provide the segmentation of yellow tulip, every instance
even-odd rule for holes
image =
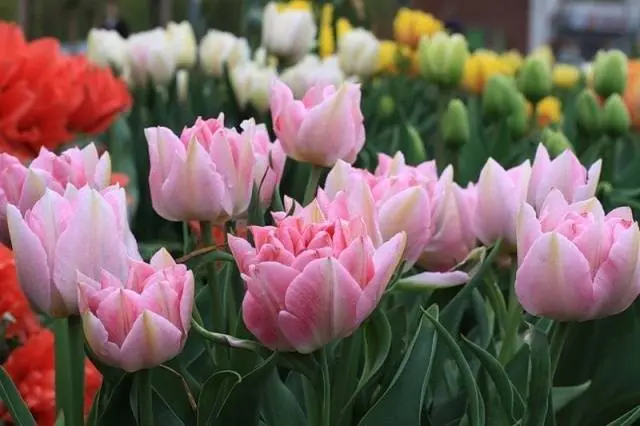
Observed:
[[[542,45],[531,52],[530,56],[538,57],[542,59],[550,66],[554,65],[555,59],[552,49],[547,45]]]
[[[557,64],[553,69],[552,77],[554,85],[559,88],[563,88],[567,89],[575,86],[579,80],[581,75],[580,70],[576,67],[571,65],[561,64]]]
[[[478,50],[468,58],[465,64],[463,79],[461,84],[469,91],[476,94],[482,94],[486,83],[491,76],[501,74],[506,74],[504,65],[495,52],[484,50]]]
[[[325,58],[334,54],[336,49],[333,26],[333,18],[334,8],[332,3],[327,3],[323,6],[318,39],[318,47],[320,56]],[[353,29],[348,19],[341,17],[336,20],[336,35],[338,41],[347,33]]]
[[[418,10],[414,10],[406,8],[401,8],[398,12],[394,20],[393,26],[394,30],[394,35],[397,42],[412,47],[416,47],[419,41],[422,36],[429,36],[441,31],[444,29],[444,23],[432,15]]]
[[[350,31],[352,30],[352,26],[348,19],[342,17],[337,20],[336,24],[337,30],[337,36],[339,40],[343,35],[344,35]]]
[[[511,50],[501,55],[501,61],[504,65],[505,73],[508,75],[515,75],[520,68],[523,62],[523,58],[521,54],[516,50]]]
[[[377,72],[384,72],[393,74],[397,73],[401,70],[409,70],[412,74],[417,72],[418,66],[417,53],[407,46],[400,45],[393,41],[387,40],[381,40],[379,46]]]
[[[312,11],[312,2],[309,0],[293,0],[288,2],[281,2],[276,4],[278,11],[293,10],[291,9],[298,10],[305,10]]]
[[[554,124],[559,122],[562,118],[562,107],[561,103],[559,99],[553,96],[547,96],[538,103],[536,107],[536,115],[537,121],[540,126],[544,127],[550,124]]]

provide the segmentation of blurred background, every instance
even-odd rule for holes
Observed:
[[[397,9],[404,6],[425,10],[454,26],[467,36],[471,47],[483,47],[499,51],[513,49],[526,52],[542,44],[549,44],[560,62],[577,64],[590,60],[599,48],[619,48],[634,57],[637,50],[640,21],[640,0],[443,0],[342,0],[350,4],[367,20],[380,38],[390,37],[392,30],[392,19]],[[90,28],[104,26],[110,14],[117,15],[123,26],[125,32],[134,32],[165,25],[169,21],[190,20],[199,36],[208,28],[224,29],[251,38],[251,33],[259,30],[261,12],[267,0],[1,0],[0,5],[0,19],[16,21],[23,27],[29,38],[52,36],[62,39],[67,49],[80,52],[84,47],[84,38]]]

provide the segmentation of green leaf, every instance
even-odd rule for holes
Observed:
[[[262,395],[269,378],[276,366],[275,361],[279,354],[274,353],[250,373],[244,376],[238,384],[234,386],[224,404],[221,408],[214,424],[229,425],[257,426],[259,418],[259,408]]]
[[[363,326],[364,354],[364,365],[356,389],[353,393],[344,407],[340,415],[341,418],[354,402],[356,398],[380,370],[384,364],[388,356],[392,340],[392,334],[389,322],[383,310],[377,309]]]
[[[531,349],[530,364],[530,372],[529,387],[526,411],[523,420],[522,426],[544,426],[548,410],[551,384],[549,348],[546,334],[537,327],[532,327],[531,332],[531,340],[529,344]]]
[[[404,126],[408,136],[407,142],[404,146],[403,152],[405,153],[407,164],[412,164],[417,165],[427,160],[428,158],[424,143],[420,135],[415,127],[406,121]]]
[[[640,418],[640,406],[637,406],[626,413],[617,419],[607,424],[607,426],[631,426],[635,425]]]
[[[427,386],[437,343],[437,337],[433,327],[429,326],[428,322],[424,316],[420,322],[402,361],[389,387],[369,410],[358,424],[360,426],[374,426],[419,425]],[[428,309],[434,316],[438,317],[438,309],[436,305]]]
[[[211,424],[228,398],[232,389],[243,379],[240,375],[234,371],[228,370],[223,370],[213,374],[204,384],[198,399],[197,410],[197,426],[207,426]]]
[[[196,423],[195,406],[195,402],[194,398],[191,394],[187,384],[180,374],[168,367],[161,365],[153,370],[152,375],[152,384],[154,392],[154,403],[161,402],[176,419],[179,423],[174,422],[170,423],[166,420],[166,424],[182,424],[186,426],[192,425]],[[167,417],[162,418],[167,419]]]
[[[260,202],[260,194],[258,186],[254,183],[252,190],[252,194],[250,204],[248,210],[248,225],[264,226],[264,214],[261,207]]]
[[[445,344],[449,350],[452,357],[456,363],[460,372],[464,384],[467,390],[469,400],[468,415],[470,426],[483,426],[485,421],[484,404],[472,371],[461,349],[454,338],[439,321],[426,310],[423,314],[433,323],[438,334],[443,339]]]
[[[331,419],[334,419],[335,424],[341,412],[348,409],[348,403],[357,387],[358,383],[358,378],[363,376],[360,370],[362,363],[362,351],[365,343],[363,340],[363,326],[354,333],[350,336],[327,347],[326,352],[330,354],[331,400]],[[351,416],[347,416],[346,425],[351,423]]]
[[[554,411],[556,412],[561,410],[565,406],[583,394],[589,389],[591,385],[591,380],[576,386],[558,387],[554,387],[551,391],[553,403]]]
[[[194,251],[182,258],[178,259],[178,262],[186,265],[188,269],[190,269],[195,272],[209,264],[209,263],[219,261],[234,262],[233,256],[225,252],[216,250],[212,247],[205,248]]]
[[[507,414],[512,423],[516,421],[519,413],[522,413],[524,409],[524,402],[521,396],[511,382],[506,372],[498,360],[482,348],[471,341],[462,336],[462,340],[479,360],[495,384],[497,392],[503,405],[507,410]]]
[[[99,395],[100,397],[98,418],[96,426],[111,426],[115,424],[119,426],[138,426],[130,407],[129,398],[133,382],[134,374],[123,374],[115,383],[104,381]]]
[[[4,367],[0,367],[0,398],[10,413],[16,425],[23,426],[36,426],[36,423],[25,402],[20,395],[15,385],[10,377]]]
[[[306,417],[295,396],[287,386],[282,381],[276,369],[273,369],[265,386],[262,404],[262,414],[267,425],[288,426],[304,426],[309,425]]]

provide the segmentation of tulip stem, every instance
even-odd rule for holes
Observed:
[[[138,385],[138,402],[139,426],[153,426],[153,420],[152,379],[152,374],[150,369],[144,369],[137,372]]]
[[[550,376],[552,381],[555,374],[565,342],[570,331],[570,327],[571,323],[563,322],[556,322],[556,323],[551,336],[550,349],[550,357],[551,365]]]
[[[84,335],[83,331],[82,320],[79,315],[72,315],[67,320],[68,338],[69,352],[66,361],[68,364],[67,371],[70,377],[70,383],[66,386],[70,387],[71,391],[68,395],[68,404],[69,410],[65,415],[66,423],[75,426],[84,426],[84,374],[85,365],[84,360],[85,356],[84,347]]]
[[[69,410],[68,401],[68,382],[69,378],[68,365],[68,356],[69,344],[68,335],[67,318],[60,318],[54,320],[55,344],[55,385],[56,407],[57,414],[60,415],[61,411],[65,416]],[[69,424],[68,419],[65,424]]]
[[[323,168],[312,164],[309,179],[307,183],[303,200],[303,205],[306,206],[314,199],[320,178],[323,172]]]
[[[513,286],[513,280],[510,280],[511,284],[508,306],[507,321],[504,331],[504,335],[499,355],[499,361],[505,366],[511,359],[516,349],[518,334],[518,329],[521,323],[522,315],[522,310]]]
[[[319,426],[331,426],[331,388],[327,352],[326,348],[321,348],[319,351],[322,379],[322,386],[323,388],[320,413],[321,413]]]

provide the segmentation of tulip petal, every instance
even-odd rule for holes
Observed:
[[[521,265],[524,258],[533,244],[542,234],[542,230],[534,209],[529,203],[523,203],[518,214],[517,225],[517,247],[518,265]]]
[[[243,321],[249,331],[265,346],[273,350],[293,350],[293,347],[281,332],[278,322],[278,313],[274,313],[269,307],[251,293],[247,292],[244,297],[242,305]]]
[[[279,313],[278,323],[283,334],[296,350],[301,353],[309,353],[340,337],[345,337],[344,333],[353,329],[356,325],[356,312],[361,293],[360,287],[345,268],[334,258],[317,259],[308,264],[303,273],[295,278],[286,292],[285,301],[286,310]]]
[[[158,269],[170,267],[177,265],[171,254],[163,247],[153,255],[150,260],[150,265],[155,268]]]
[[[369,239],[364,236],[361,236],[353,241],[347,248],[340,253],[339,260],[340,264],[344,267],[361,287],[364,288],[374,276],[375,272],[375,266],[373,262],[373,257],[375,250]]]
[[[425,272],[401,279],[398,283],[408,287],[430,289],[447,288],[464,284],[470,280],[470,276],[466,273],[462,271],[453,271],[449,272]]]
[[[573,195],[573,200],[574,202],[588,199],[595,196],[601,173],[602,165],[602,160],[598,159],[589,169],[587,173],[587,180],[586,184],[577,188],[576,189]]]
[[[187,271],[183,284],[181,297],[179,306],[181,322],[183,333],[183,337],[185,340],[188,335],[191,325],[191,321],[193,309],[193,305],[195,302],[195,279],[192,271]]]
[[[594,295],[589,264],[586,259],[574,244],[562,235],[552,232],[543,235],[535,241],[516,272],[515,289],[516,293],[524,309],[531,314],[548,317],[561,321],[583,320],[589,318],[589,312],[594,300]]]
[[[120,348],[114,343],[109,340],[109,335],[103,324],[94,314],[87,310],[82,312],[83,331],[89,346],[96,356],[108,364],[119,368],[122,361]]]
[[[228,242],[230,250],[241,273],[248,274],[250,266],[256,262],[256,250],[244,239],[228,234]]]

